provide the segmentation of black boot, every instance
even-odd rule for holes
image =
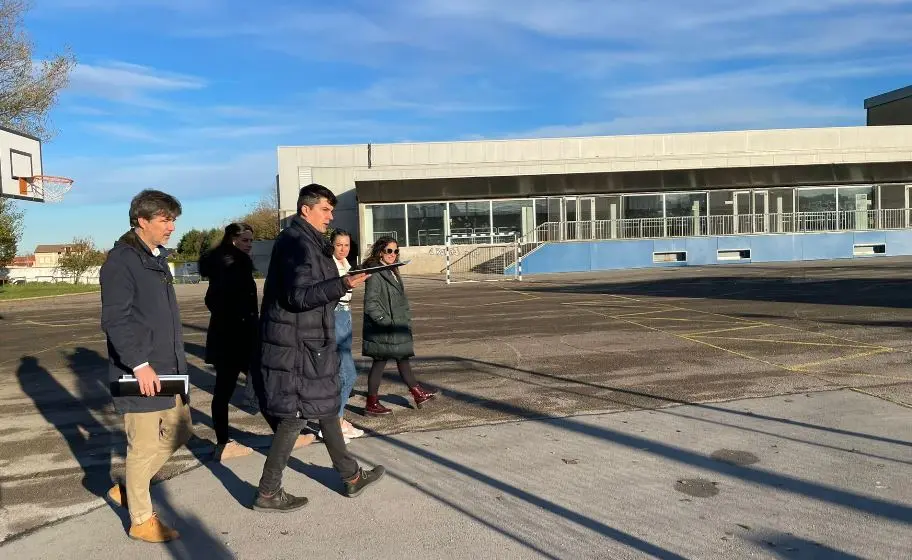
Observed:
[[[281,487],[278,492],[272,496],[265,496],[258,491],[252,509],[265,512],[290,512],[302,508],[308,504],[308,498],[304,497],[296,497],[286,493]]]
[[[346,496],[354,498],[361,494],[366,487],[382,478],[385,473],[385,469],[382,465],[378,465],[374,469],[370,470],[359,469],[359,472],[353,479],[345,481],[345,488]]]

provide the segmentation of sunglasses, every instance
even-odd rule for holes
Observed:
[[[400,252],[398,248],[396,249],[388,249],[388,248],[383,251],[387,254],[394,254],[398,255]]]

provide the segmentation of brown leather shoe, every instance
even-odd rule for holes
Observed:
[[[151,543],[161,543],[181,538],[179,532],[168,527],[160,521],[156,513],[153,513],[152,517],[142,524],[138,525],[131,525],[129,532],[129,536],[133,539]]]
[[[107,495],[111,502],[116,505],[122,507],[127,507],[127,497],[126,490],[124,486],[120,484],[116,484],[108,491]]]

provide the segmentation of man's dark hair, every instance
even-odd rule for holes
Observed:
[[[129,212],[130,223],[131,227],[137,227],[139,218],[150,220],[157,216],[163,216],[171,219],[175,219],[181,215],[182,209],[180,202],[175,198],[169,194],[156,190],[148,189],[142,191],[132,199]]]
[[[327,188],[321,184],[312,183],[300,189],[297,204],[297,210],[300,215],[303,206],[313,207],[319,202],[321,198],[325,198],[331,206],[335,207],[338,201],[335,195]]]

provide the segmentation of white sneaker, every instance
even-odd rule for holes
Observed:
[[[344,431],[343,434],[344,443],[348,444],[350,443],[350,439],[346,434]],[[321,440],[323,440],[322,431],[318,431],[317,437]]]

